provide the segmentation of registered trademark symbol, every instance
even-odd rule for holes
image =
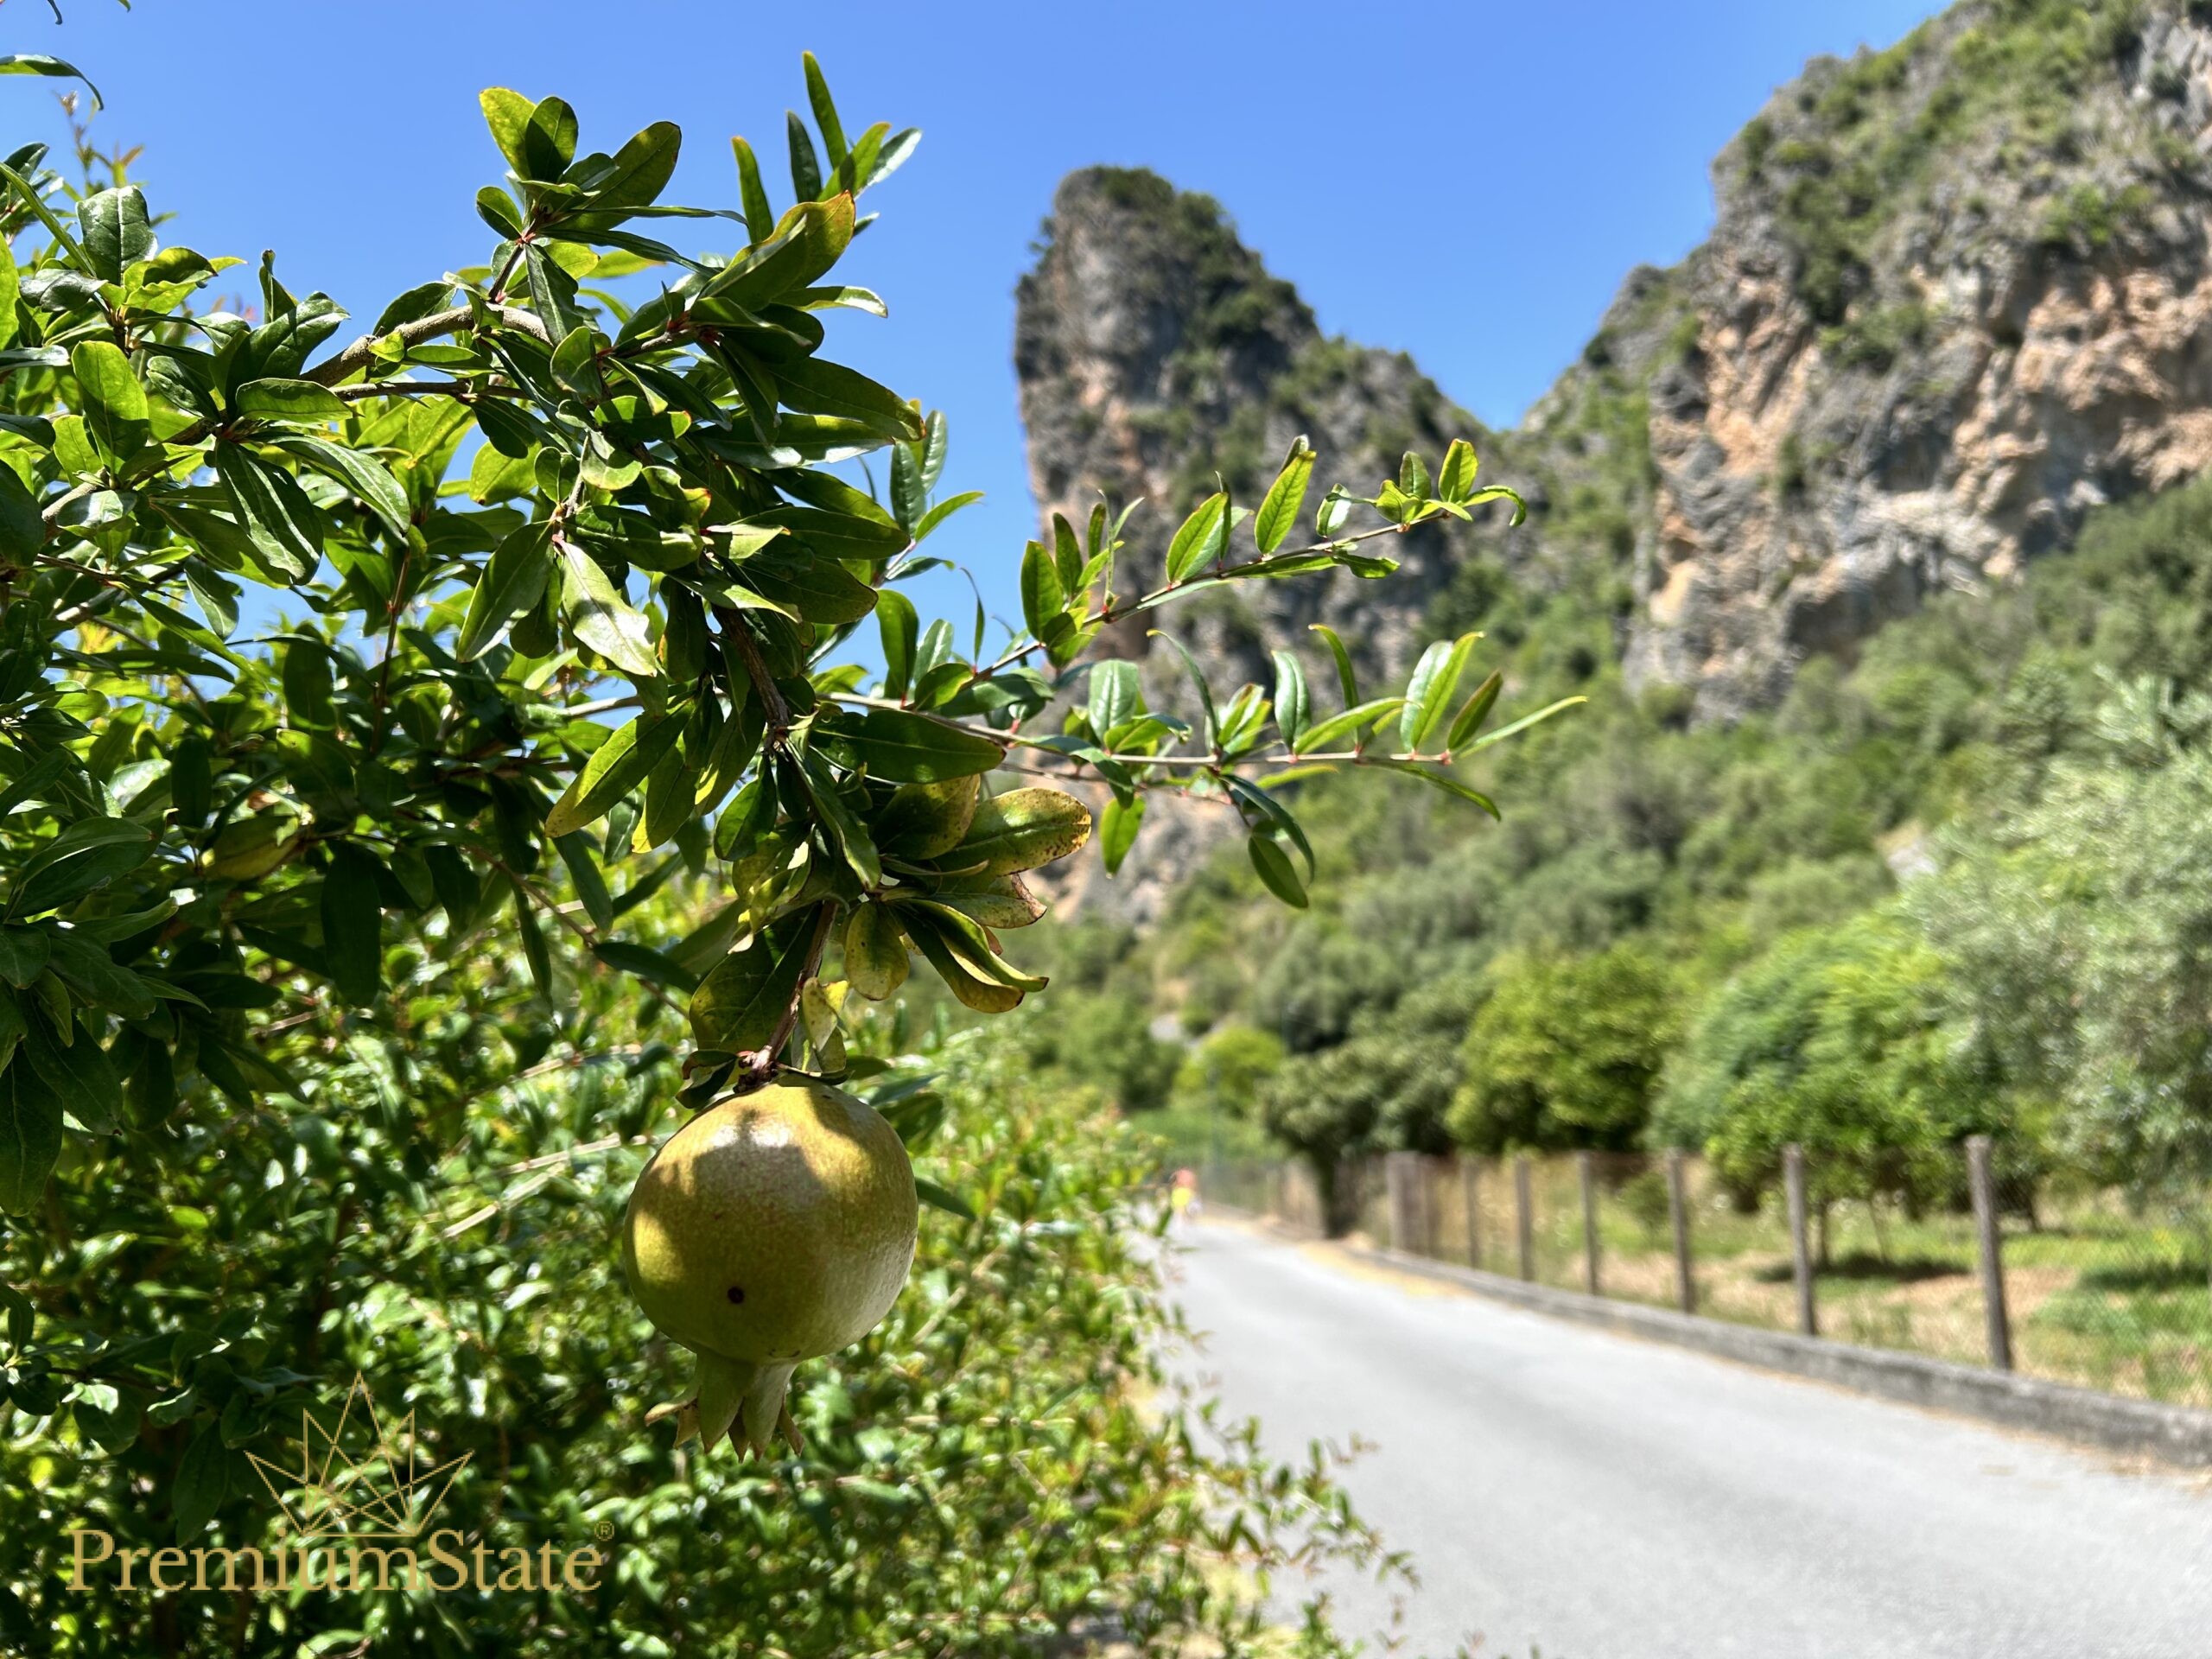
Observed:
[[[603,1520],[596,1525],[594,1530],[596,1537],[602,1542],[611,1540],[614,1535],[616,1529],[613,1522]]]

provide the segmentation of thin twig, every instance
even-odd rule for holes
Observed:
[[[455,307],[402,325],[381,336],[372,334],[361,335],[327,360],[305,372],[303,378],[326,386],[334,386],[374,359],[378,341],[396,334],[406,348],[470,327],[476,313],[473,307]],[[503,324],[532,334],[543,343],[552,344],[544,321],[531,313],[501,304],[489,307],[490,314]]]

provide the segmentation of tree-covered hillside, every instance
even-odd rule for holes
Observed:
[[[1155,932],[1076,922],[1058,943],[1091,1030],[1130,1033],[1165,1013],[1199,1040],[1179,1068],[1174,1046],[1121,1071],[1123,1104],[1206,1109],[1211,1054],[1281,1045],[1282,1064],[1221,1099],[1303,1150],[1709,1144],[1747,1182],[1761,1180],[1780,1141],[1854,1136],[1908,1149],[1993,1127],[2134,1180],[2201,1166],[2212,1101],[2212,704],[2200,692],[2212,662],[2212,480],[2093,515],[2077,550],[2031,565],[2024,580],[1945,597],[1876,637],[1854,665],[1815,659],[1779,708],[1728,727],[1688,725],[1677,692],[1628,693],[1615,664],[1585,665],[1562,642],[1586,637],[1593,620],[1573,594],[1538,604],[1495,569],[1471,566],[1433,620],[1439,632],[1477,626],[1512,652],[1508,678],[1529,706],[1579,690],[1590,704],[1467,775],[1511,804],[1502,825],[1451,820],[1421,791],[1307,785],[1300,804],[1325,865],[1360,874],[1318,887],[1306,912],[1267,906],[1242,859],[1217,856],[1184,887]],[[1072,1056],[1090,1046],[1062,1006],[1049,1046]]]

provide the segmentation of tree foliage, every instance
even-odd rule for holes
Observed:
[[[1672,1044],[1679,1014],[1673,976],[1644,948],[1631,941],[1584,957],[1558,958],[1510,954],[1491,965],[1490,994],[1469,1027],[1464,1051],[1465,1077],[1451,1109],[1450,1126],[1456,1141],[1480,1152],[1574,1146],[1625,1149],[1641,1142],[1660,1071]]]
[[[1115,571],[1122,520],[1105,506],[1028,549],[1020,631],[923,618],[905,591],[969,496],[947,493],[944,421],[823,353],[826,314],[887,309],[837,268],[916,134],[846,127],[810,56],[807,120],[788,124],[791,204],[778,212],[753,149],[736,141],[736,208],[665,203],[682,136],[665,122],[594,151],[565,102],[491,90],[482,106],[508,174],[477,194],[489,257],[403,292],[347,344],[345,314],[265,254],[254,269],[178,245],[136,181],[67,182],[29,145],[0,170],[0,1399],[23,1440],[7,1451],[0,1635],[79,1652],[327,1651],[350,1630],[461,1651],[666,1652],[671,1617],[738,1651],[1014,1650],[1106,1618],[1161,1648],[1254,1616],[1209,1563],[1277,1536],[1296,1505],[1365,1550],[1320,1471],[1284,1475],[1136,1408],[1165,1319],[1133,1232],[1140,1158],[1102,1126],[1018,1097],[1009,1068],[980,1062],[942,1090],[916,1071],[904,1014],[872,1017],[919,970],[971,1011],[1006,1012],[1045,987],[1001,943],[1045,910],[1022,880],[1094,838],[1071,777],[1103,785],[1106,862],[1125,855],[1153,790],[1211,794],[1246,826],[1248,862],[1286,902],[1305,905],[1317,860],[1280,780],[1334,768],[1391,769],[1465,798],[1450,761],[1507,735],[1460,643],[1425,658],[1403,696],[1313,693],[1289,658],[1271,689],[1193,687],[1194,721],[1147,709],[1127,663],[1084,657],[1100,627],[1224,582],[1390,566],[1370,545],[1409,524],[1503,500],[1462,443],[1360,497],[1318,488],[1302,442],[1257,503],[1211,497],[1183,527],[1163,586],[1131,593]],[[804,1456],[713,1475],[637,1430],[661,1346],[615,1289],[609,1243],[629,1174],[670,1118],[788,1070],[840,1081],[874,1102],[918,1152],[944,1132],[919,1287],[857,1357],[801,1378]],[[473,1522],[551,1534],[603,1524],[635,1546],[596,1597],[229,1602],[219,1620],[172,1600],[71,1602],[54,1565],[70,1521],[94,1515],[127,1544],[250,1538],[267,1520],[246,1471],[354,1366],[424,1412],[423,1437],[473,1456],[454,1493]],[[925,1554],[968,1569],[900,1579],[921,1537]],[[254,297],[240,310],[210,299],[233,270]]]

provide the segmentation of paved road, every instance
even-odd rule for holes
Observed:
[[[1315,1437],[1376,1443],[1345,1477],[1357,1503],[1394,1546],[1412,1551],[1422,1579],[1401,1628],[1409,1653],[1439,1655],[1478,1635],[1477,1653],[1580,1659],[2204,1659],[2212,1655],[2212,1481],[2120,1468],[2110,1459],[1524,1313],[1224,1223],[1191,1229],[1180,1300],[1205,1340],[1186,1371],[1215,1382],[1233,1409],[1261,1416],[1270,1451],[1296,1456]],[[1389,1600],[1357,1582],[1332,1581],[1344,1627],[1358,1632],[1382,1627]]]

